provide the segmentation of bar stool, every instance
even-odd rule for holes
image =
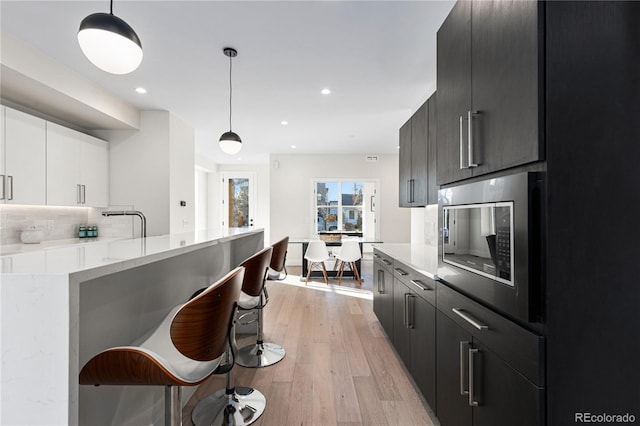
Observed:
[[[288,246],[289,237],[288,236],[273,244],[272,247],[273,251],[269,267],[268,280],[281,280],[287,278],[286,262],[286,258]],[[280,277],[284,270],[284,277]]]
[[[244,268],[236,268],[187,302],[172,309],[155,331],[138,346],[126,346],[109,348],[96,355],[84,365],[79,375],[79,384],[84,385],[150,385],[165,386],[165,425],[182,425],[181,386],[193,386],[198,385],[219,369],[226,350],[229,346],[229,338],[244,275]]]
[[[276,343],[263,343],[263,310],[268,301],[268,294],[266,288],[266,276],[272,255],[272,248],[269,247],[242,262],[240,266],[244,266],[246,271],[238,305],[240,311],[249,311],[239,317],[238,322],[253,314],[257,314],[257,318],[245,324],[257,322],[257,336],[256,343],[250,344],[239,349],[237,360],[238,365],[251,368],[259,368],[272,365],[283,359],[285,355],[285,349]]]
[[[339,283],[341,283],[345,266],[349,266],[358,282],[361,286],[361,278],[358,271],[356,263],[362,256],[358,240],[344,240],[340,251],[336,259],[340,262],[338,272]]]
[[[328,278],[325,263],[324,263],[329,257],[329,255],[325,241],[319,240],[311,240],[308,246],[304,256],[308,263],[308,271],[306,279],[308,283],[314,265],[321,265],[326,285],[328,283]]]

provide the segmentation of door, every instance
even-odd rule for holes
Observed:
[[[5,116],[5,172],[6,186],[5,202],[13,204],[45,205],[46,199],[46,137],[45,132],[46,124],[44,120],[6,107]]]
[[[48,122],[47,127],[47,204],[55,206],[76,206],[82,204],[82,193],[80,175],[81,160],[80,155],[80,143],[75,132],[70,129]]]
[[[478,405],[473,408],[473,426],[537,426],[543,423],[541,415],[542,390],[529,381],[521,374],[512,368],[501,358],[476,339],[473,345],[472,359],[468,364],[473,366],[473,399]]]
[[[410,119],[399,129],[399,207],[411,207],[409,192],[410,190],[411,168],[411,145],[412,119]]]
[[[442,426],[470,426],[472,422],[472,408],[469,404],[468,393],[468,350],[472,341],[472,336],[441,312],[437,311],[436,327],[437,373],[437,415]]]
[[[437,33],[437,132],[437,184],[444,184],[471,177],[471,169],[461,169],[460,165],[466,166],[468,161],[468,153],[466,145],[467,138],[465,134],[467,113],[471,107],[471,1],[460,1],[455,4],[452,10]]]
[[[473,171],[474,176],[539,160],[542,156],[539,149],[538,124],[539,65],[538,30],[538,2],[528,1],[477,1],[472,3],[472,36],[473,44],[471,56],[472,68],[472,108],[480,113],[473,118],[475,162],[480,165]]]
[[[435,307],[414,292],[412,301],[414,304],[412,311],[413,317],[411,335],[411,357],[409,369],[418,387],[433,410],[437,410],[436,403],[436,313]]]
[[[230,229],[244,229],[257,226],[256,195],[256,180],[255,173],[247,172],[227,173],[222,173],[222,197],[223,195],[221,221],[222,219],[222,228],[226,231]]]
[[[385,260],[374,254],[376,258],[374,262],[373,310],[390,340],[393,341],[393,276],[382,264]]]
[[[411,185],[410,192],[411,198],[409,203],[413,206],[423,206],[427,204],[427,184],[428,172],[427,167],[428,163],[427,156],[428,132],[428,103],[426,102],[416,111],[411,120],[411,149],[410,153],[411,157]]]

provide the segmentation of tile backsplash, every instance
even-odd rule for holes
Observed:
[[[102,209],[82,207],[59,207],[12,205],[0,205],[0,245],[5,245],[21,243],[20,236],[23,229],[34,226],[43,232],[43,241],[60,240],[78,238],[78,226],[82,224],[98,225],[99,236],[106,237],[131,237],[133,220],[131,217],[106,218],[101,216]],[[132,206],[114,206],[118,209],[130,209]]]

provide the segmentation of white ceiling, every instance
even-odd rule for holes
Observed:
[[[77,42],[76,33],[82,19],[93,12],[109,12],[109,1],[0,1],[1,31],[31,45],[141,110],[168,110],[195,128],[196,151],[218,163],[267,161],[267,153],[293,153],[376,154],[397,152],[398,129],[435,88],[436,32],[453,5],[453,1],[143,1],[114,0],[114,13],[132,26],[142,41],[144,56],[141,66],[129,75],[111,75],[97,69],[84,57]],[[228,129],[228,87],[229,59],[221,53],[224,46],[236,47],[238,55],[233,61],[233,128],[243,139],[243,149],[239,155],[231,157],[221,153],[217,146],[218,137]],[[133,90],[140,85],[148,90],[147,95],[139,95]],[[326,86],[333,92],[327,96],[319,93]],[[282,119],[290,122],[286,127],[280,124]]]

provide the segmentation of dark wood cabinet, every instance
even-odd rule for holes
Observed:
[[[412,142],[411,137],[412,131],[411,118],[399,129],[399,207],[410,207],[411,205],[410,199],[411,181],[411,160]]]
[[[394,261],[394,346],[421,392],[434,411],[436,410],[436,324],[435,301],[435,282],[429,278],[424,276],[401,262]]]
[[[541,160],[544,156],[544,145],[540,130],[545,122],[538,104],[542,98],[543,58],[542,33],[544,4],[533,1],[510,2],[494,1],[463,1],[456,4],[438,32],[437,82],[438,86],[437,139],[437,183],[444,184]]]
[[[437,325],[437,414],[442,426],[508,426],[512,425],[537,426],[544,423],[543,402],[544,398],[542,353],[544,349],[542,338],[524,329],[442,284],[438,284]]]
[[[439,186],[437,183],[436,173],[437,161],[437,98],[435,94],[428,99],[428,133],[427,156],[427,205],[433,205],[438,203],[438,194]]]
[[[391,272],[392,260],[385,255],[374,250],[373,291],[373,310],[381,324],[389,339],[393,341],[393,276]]]
[[[435,152],[435,136],[435,95],[429,98],[399,130],[399,144],[400,148],[399,159],[399,207],[418,207],[437,203],[437,189],[435,179],[435,167],[436,163]],[[430,123],[433,118],[433,130]],[[429,180],[432,174],[434,180]]]

